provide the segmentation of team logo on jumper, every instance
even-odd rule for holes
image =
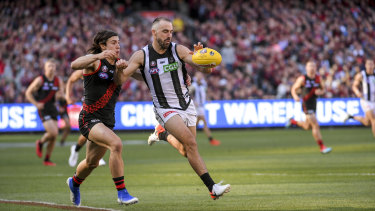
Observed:
[[[164,118],[165,118],[171,114],[171,113],[175,113],[177,111],[169,111],[163,114]]]
[[[102,72],[107,72],[108,71],[108,67],[104,65],[102,68]]]
[[[43,87],[42,89],[45,90],[49,90],[49,83],[48,82],[44,82]]]
[[[101,121],[98,119],[92,119],[91,121],[92,123],[99,122]]]
[[[103,72],[101,72],[100,74],[99,72],[99,77],[103,79],[108,79],[108,74]]]
[[[159,69],[157,68],[151,68],[149,71],[150,74],[157,74],[159,71]]]
[[[173,63],[175,61],[173,57],[169,57],[168,59],[169,63]]]
[[[172,71],[177,70],[179,66],[177,62],[172,63],[167,65],[164,65],[163,68],[164,72],[168,72]]]
[[[156,66],[156,62],[155,61],[151,61],[151,64],[149,65],[153,66],[151,67]]]
[[[208,50],[204,48],[204,49],[200,51],[200,54],[205,54],[207,51]]]

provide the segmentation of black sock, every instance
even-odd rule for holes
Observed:
[[[113,178],[113,180],[115,184],[117,190],[119,191],[125,189],[124,176],[120,176],[122,177]]]
[[[210,192],[212,192],[213,185],[215,184],[214,182],[210,176],[208,172],[206,173],[205,173],[202,175],[200,177]]]
[[[350,115],[349,114],[349,119],[354,119],[354,116]]]
[[[43,143],[41,142],[39,142],[39,148],[42,149],[43,145]]]
[[[51,155],[47,154],[46,153],[44,161],[50,161],[50,156]]]
[[[213,139],[211,135],[209,138],[208,136],[209,141],[213,141],[211,140]]]
[[[77,144],[75,146],[75,152],[78,152],[81,148],[83,146],[81,146]]]
[[[161,140],[167,141],[167,137],[169,134],[166,130],[163,132],[159,133],[158,137],[160,141]]]
[[[73,184],[74,187],[79,187],[80,185],[84,180],[85,179],[78,178],[75,173],[72,180]]]

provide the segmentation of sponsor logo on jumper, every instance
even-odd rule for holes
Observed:
[[[210,53],[211,56],[214,56],[215,53],[212,51]]]
[[[99,77],[103,79],[108,79],[108,74],[103,72],[101,72],[100,74],[99,72]]]
[[[91,122],[93,123],[101,121],[98,119],[92,119]]]
[[[157,68],[151,68],[149,71],[150,74],[157,74],[159,71],[159,69]]]
[[[177,70],[179,66],[177,62],[172,63],[167,65],[164,65],[163,68],[164,72],[168,72],[172,71]]]

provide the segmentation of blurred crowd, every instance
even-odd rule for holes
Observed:
[[[156,1],[108,0],[73,0],[69,1],[57,0],[6,0],[0,2],[0,55],[0,103],[26,102],[24,93],[31,81],[43,72],[43,64],[45,60],[52,57],[59,61],[57,73],[65,82],[72,72],[70,64],[74,59],[86,53],[96,32],[103,29],[110,29],[119,33],[121,45],[121,58],[129,59],[133,52],[140,49],[151,41],[150,20],[141,16],[140,11],[169,10],[176,12],[172,20],[175,26],[174,42],[193,48],[193,44],[200,41],[206,46],[220,51],[223,57],[223,62],[214,72],[206,77],[208,85],[208,95],[209,100],[290,98],[290,87],[298,76],[305,73],[304,67],[307,60],[314,59],[318,65],[318,70],[327,88],[326,97],[350,97],[354,96],[350,88],[354,75],[364,68],[364,58],[375,58],[375,2],[370,0],[308,0],[304,1],[282,0],[235,0],[160,0]],[[151,101],[147,87],[142,81],[129,80],[123,87],[119,101]],[[82,82],[74,85],[75,100],[81,99],[82,94]],[[195,70],[188,68],[189,74],[193,76]]]

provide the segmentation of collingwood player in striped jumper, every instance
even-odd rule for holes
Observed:
[[[196,140],[196,124],[197,118],[195,108],[191,98],[186,84],[187,72],[185,68],[185,62],[203,72],[210,73],[213,68],[201,68],[192,62],[192,52],[186,47],[172,42],[173,26],[169,19],[162,17],[158,17],[153,22],[151,31],[153,38],[153,42],[133,54],[129,61],[128,67],[122,71],[121,82],[125,82],[129,77],[139,69],[150,91],[153,100],[155,116],[160,124],[172,135],[181,142],[186,152],[186,156],[191,166],[207,187],[213,199],[217,199],[230,190],[230,185],[221,185],[221,183],[215,184],[208,172],[204,162],[198,151]],[[204,47],[199,43],[193,47],[195,51]]]
[[[354,119],[360,122],[366,126],[371,126],[373,135],[375,138],[375,79],[375,72],[374,67],[375,69],[374,61],[371,59],[366,59],[365,70],[363,70],[356,75],[353,82],[352,89],[355,95],[360,98],[360,102],[363,112],[364,110],[365,115],[364,117],[360,116],[353,116],[348,114],[344,121],[345,122],[350,119]],[[360,90],[362,86],[362,93]]]

